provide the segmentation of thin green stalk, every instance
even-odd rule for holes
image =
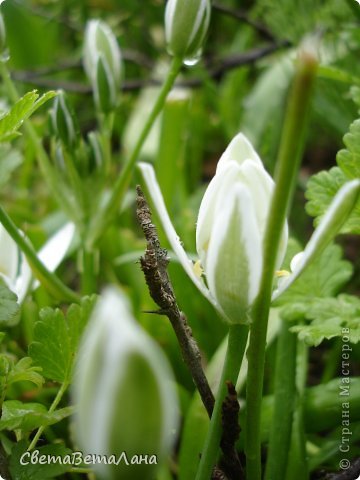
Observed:
[[[114,113],[112,112],[105,115],[104,114],[100,116],[99,121],[100,126],[101,138],[103,148],[104,158],[104,170],[106,175],[108,175],[110,171],[111,165],[112,153],[111,142],[114,120]]]
[[[227,392],[226,382],[229,381],[236,385],[237,380],[240,368],[246,345],[248,333],[248,327],[244,325],[237,325],[230,325],[229,333],[227,351],[214,407],[207,436],[203,450],[196,478],[196,480],[210,480],[213,469],[217,459],[222,432],[221,421],[222,404]]]
[[[88,295],[96,292],[97,288],[97,275],[98,269],[97,265],[98,261],[98,251],[94,250],[90,251],[84,249],[80,252],[81,256],[81,267],[82,293],[84,295]]]
[[[289,444],[289,449],[288,463],[285,480],[307,480],[309,477],[309,473],[306,449],[306,441],[304,427],[305,391],[308,368],[308,347],[303,341],[297,340],[296,371],[296,382],[297,396],[293,418],[291,438]]]
[[[334,343],[331,348],[331,349],[327,354],[326,361],[322,375],[321,379],[321,383],[326,383],[336,376],[337,371],[341,357],[341,353],[342,343],[340,338],[335,338]]]
[[[76,153],[64,150],[63,157],[66,170],[67,177],[70,182],[72,192],[74,196],[78,210],[78,215],[81,220],[81,226],[83,223],[83,219],[85,214],[85,210],[86,202],[84,196],[84,184],[82,179],[80,175],[75,166],[76,158]]]
[[[35,276],[49,292],[57,298],[65,301],[78,302],[80,298],[77,293],[68,288],[53,272],[50,272],[40,260],[37,255],[33,247],[27,239],[23,236],[21,234],[11,219],[4,210],[0,206],[0,221],[3,226],[4,227],[23,253],[24,253]]]
[[[63,383],[58,391],[56,396],[51,405],[48,411],[48,413],[53,413],[60,402],[62,398],[68,387],[68,383]],[[45,428],[44,426],[41,426],[37,431],[28,448],[27,451],[30,451],[35,448],[37,443]]]
[[[265,476],[265,480],[276,480],[285,478],[289,451],[288,446],[290,442],[293,413],[296,396],[296,387],[295,383],[296,367],[296,356],[297,336],[289,330],[290,323],[285,320],[283,320],[278,339],[276,356],[274,408],[270,433],[267,462]]]
[[[91,249],[110,221],[112,217],[118,209],[125,193],[129,182],[130,182],[134,167],[142,147],[148,135],[155,120],[163,108],[168,94],[173,86],[182,65],[182,58],[175,57],[172,62],[169,72],[151,112],[143,127],[135,147],[132,153],[126,162],[117,179],[114,186],[109,199],[103,208],[99,210],[90,226],[87,239],[87,249]]]
[[[303,53],[299,60],[297,70],[289,97],[281,141],[275,178],[276,185],[271,203],[269,217],[266,229],[264,243],[263,269],[260,287],[260,293],[255,301],[252,314],[253,322],[251,326],[248,354],[248,370],[246,400],[248,407],[246,422],[246,448],[245,446],[247,480],[261,480],[261,448],[260,421],[265,359],[266,336],[276,259],[282,230],[285,222],[287,211],[290,205],[304,145],[306,126],[306,121],[316,69],[316,62],[313,56]]]
[[[48,183],[52,193],[55,197],[57,201],[67,213],[69,217],[73,219],[76,224],[80,224],[81,220],[78,214],[78,209],[75,209],[71,201],[71,196],[64,190],[64,186],[59,180],[58,176],[51,164],[47,154],[37,133],[30,120],[26,120],[24,125],[27,135],[35,150],[37,159],[44,178]],[[15,103],[19,100],[20,96],[12,80],[5,62],[0,62],[0,73],[8,93],[10,100]]]

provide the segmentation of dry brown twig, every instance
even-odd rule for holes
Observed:
[[[209,416],[211,417],[214,405],[214,397],[202,367],[200,350],[193,336],[184,313],[179,309],[167,270],[169,260],[166,250],[161,247],[155,225],[152,222],[151,212],[141,188],[137,186],[137,217],[147,242],[147,247],[144,256],[140,258],[141,268],[144,274],[149,290],[151,296],[160,309],[157,313],[168,316],[178,340],[182,355],[184,361],[188,367]]]

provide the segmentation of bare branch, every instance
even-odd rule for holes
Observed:
[[[289,45],[287,41],[276,44],[272,43],[261,47],[252,49],[242,53],[230,55],[222,59],[217,59],[205,61],[209,77],[218,81],[229,71],[245,65],[249,65],[255,63],[256,61],[269,55],[276,51]],[[82,94],[91,94],[91,86],[75,81],[58,80],[51,78],[42,78],[42,75],[49,74],[57,68],[55,67],[48,67],[50,68],[34,71],[15,71],[11,74],[14,80],[40,87],[54,89],[62,89],[66,91]],[[159,86],[163,83],[159,80],[149,79],[135,79],[122,82],[122,91],[135,91],[151,85]],[[189,88],[197,88],[203,85],[205,79],[197,77],[183,80],[177,82],[176,85]],[[69,62],[68,68],[76,68],[75,63]],[[150,61],[142,59],[142,65],[145,66],[146,61],[150,67]]]
[[[239,404],[235,387],[231,382],[227,382],[228,393],[222,404],[222,435],[220,444],[224,455],[220,464],[220,466],[227,474],[231,478],[241,480],[245,476],[236,449],[236,443],[239,437],[240,432],[239,419]]]
[[[242,21],[255,29],[260,35],[269,40],[274,40],[274,37],[270,31],[262,24],[258,22],[251,19],[246,12],[238,10],[234,10],[223,5],[219,3],[213,3],[213,9],[219,12],[238,20]]]
[[[141,268],[144,274],[149,290],[151,296],[160,309],[158,313],[166,315],[170,321],[178,340],[184,361],[188,367],[209,416],[211,417],[214,405],[214,397],[202,368],[200,351],[185,317],[184,313],[179,309],[167,270],[169,261],[166,250],[161,247],[155,225],[152,222],[151,212],[141,188],[137,186],[137,217],[147,242],[147,248],[144,256],[140,258]]]

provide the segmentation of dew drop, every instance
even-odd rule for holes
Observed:
[[[202,51],[203,50],[199,50],[196,54],[189,58],[184,59],[183,64],[189,67],[195,66],[199,61],[201,57]]]

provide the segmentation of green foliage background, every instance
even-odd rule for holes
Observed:
[[[307,147],[289,220],[291,234],[298,242],[290,244],[286,267],[292,254],[302,249],[335,194],[344,182],[360,176],[360,63],[360,6],[353,0],[300,1],[294,0],[263,0],[241,3],[229,0],[214,8],[210,32],[201,63],[182,70],[181,81],[187,86],[185,103],[168,102],[140,157],[154,164],[170,215],[187,250],[195,256],[195,227],[197,212],[205,187],[214,174],[217,160],[232,137],[240,130],[247,134],[258,150],[268,170],[273,173],[282,125],[287,91],[294,71],[295,50],[305,38],[319,52],[320,64],[308,129]],[[82,69],[81,56],[84,27],[89,18],[103,18],[112,27],[122,49],[125,67],[123,89],[116,113],[112,141],[112,175],[117,175],[134,142],[134,134],[158,87],[147,83],[149,79],[163,78],[160,63],[168,64],[163,31],[164,2],[159,0],[134,1],[98,0],[86,1],[8,0],[1,7],[6,26],[10,58],[8,64],[23,98],[12,110],[4,84],[0,85],[0,108],[5,114],[0,123],[0,202],[37,248],[65,221],[66,215],[45,183],[37,165],[35,151],[21,128],[22,122],[36,111],[31,121],[50,152],[52,134],[48,117],[52,93],[45,92],[61,88],[67,92],[77,117],[83,137],[96,128],[96,117],[91,92]],[[87,297],[80,306],[60,305],[41,287],[28,297],[20,310],[7,286],[0,284],[0,324],[4,325],[0,355],[2,416],[0,420],[0,439],[6,454],[11,455],[9,466],[13,479],[54,478],[82,478],[78,473],[66,474],[62,468],[21,471],[16,460],[26,448],[36,428],[48,426],[46,441],[60,440],[57,449],[73,448],[69,420],[71,400],[65,395],[57,409],[49,414],[48,409],[61,384],[70,384],[72,364],[79,338],[95,299]],[[294,323],[293,330],[311,347],[309,384],[323,384],[338,377],[340,326],[350,326],[352,333],[352,376],[359,376],[360,347],[359,307],[360,275],[359,244],[360,208],[358,204],[336,241],[281,300],[282,318]],[[202,437],[202,425],[207,425],[188,372],[181,358],[174,333],[165,317],[143,313],[154,309],[137,261],[145,245],[135,218],[135,177],[123,207],[101,239],[98,294],[107,283],[120,283],[131,298],[136,318],[164,349],[174,369],[181,400],[181,411],[187,429]],[[172,259],[170,273],[180,307],[185,313],[203,353],[206,366],[220,363],[214,357],[226,333],[226,328],[207,301],[200,296],[176,261]],[[181,444],[178,460],[179,480],[189,480],[201,440],[194,436],[193,443]],[[75,246],[58,272],[65,283],[78,290],[79,284],[78,259]],[[265,395],[273,394],[275,345],[268,349]],[[336,469],[339,453],[333,452],[321,461],[313,460],[312,468]],[[319,450],[329,448],[329,441],[319,435],[321,421],[307,438]],[[354,414],[354,444],[360,437],[360,415]],[[97,185],[83,175],[91,197]],[[167,470],[157,480],[173,478]],[[329,439],[335,432],[336,425],[329,425]],[[359,404],[359,394],[354,395],[354,406]],[[160,231],[161,240],[166,244],[165,235]],[[354,446],[354,457],[360,449]],[[228,14],[225,8],[239,15]]]

